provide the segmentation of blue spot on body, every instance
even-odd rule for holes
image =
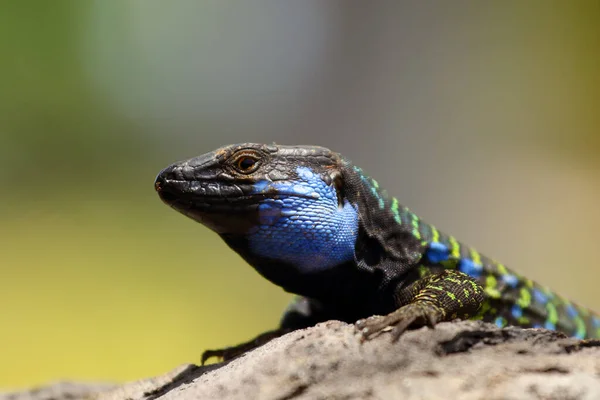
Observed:
[[[541,328],[543,327],[542,324],[538,323],[536,323],[532,325],[532,327],[538,329],[536,328]]]
[[[495,323],[497,327],[502,328],[506,325],[506,320],[502,317],[497,317],[494,322]]]
[[[578,312],[576,308],[573,305],[569,304],[566,308],[567,313],[570,318],[575,318],[578,316]]]
[[[549,330],[555,330],[556,328],[555,324],[549,321],[546,321],[544,324],[544,328],[548,329]]]
[[[579,331],[579,330],[575,333],[574,337],[578,339],[583,340],[585,337],[585,331]]]
[[[509,287],[514,288],[516,288],[519,282],[519,281],[518,277],[512,274],[506,274],[501,276],[502,281],[506,283]]]
[[[461,258],[459,262],[458,267],[459,271],[464,273],[470,276],[475,278],[479,278],[482,274],[483,270],[483,266],[480,264],[474,262],[470,259],[466,258]]]
[[[514,304],[511,309],[511,313],[514,318],[517,319],[521,318],[523,314],[522,312],[522,308],[519,305],[515,304]]]
[[[288,263],[302,272],[308,272],[326,269],[354,259],[354,249],[358,228],[358,216],[356,208],[347,201],[339,208],[335,188],[325,183],[320,176],[306,167],[298,167],[296,171],[298,176],[297,180],[275,182],[264,180],[254,184],[253,193],[266,195],[258,208],[258,216],[259,226],[247,231],[249,248],[256,255]]]
[[[596,316],[593,316],[592,319],[592,323],[595,328],[600,328],[600,318]]]
[[[548,296],[547,296],[540,290],[536,288],[535,288],[531,291],[533,292],[533,296],[536,301],[537,302],[543,305],[544,305],[549,301]]]
[[[444,261],[448,260],[450,253],[448,246],[447,246],[442,243],[435,242],[430,243],[426,253],[427,258],[430,262],[435,264]]]

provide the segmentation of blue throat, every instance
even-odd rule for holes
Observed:
[[[298,180],[274,182],[263,180],[254,184],[254,194],[265,194],[271,196],[264,199],[259,206],[259,224],[251,229],[247,234],[250,252],[258,256],[278,260],[296,267],[300,273],[310,273],[322,271],[353,260],[355,244],[358,233],[358,216],[356,208],[345,199],[342,207],[338,205],[337,193],[334,187],[325,183],[318,174],[313,173],[308,167],[297,167]]]

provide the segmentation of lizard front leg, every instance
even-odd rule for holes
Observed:
[[[296,297],[287,307],[282,317],[279,328],[262,333],[251,340],[237,345],[225,348],[204,351],[201,357],[201,363],[203,364],[210,358],[215,357],[223,361],[228,361],[246,352],[261,346],[274,339],[294,330],[310,327],[320,322],[330,319],[330,316],[318,301],[305,297]]]
[[[420,278],[411,284],[397,291],[395,298],[399,307],[396,311],[384,316],[375,316],[357,321],[356,326],[365,340],[380,332],[387,327],[392,327],[392,341],[396,341],[407,329],[428,326],[432,327],[438,322],[456,319],[467,319],[474,316],[483,303],[485,297],[483,288],[471,277],[461,272],[454,270],[444,270],[437,273],[432,273]]]

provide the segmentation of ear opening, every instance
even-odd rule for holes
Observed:
[[[344,180],[342,174],[338,171],[336,171],[333,175],[332,177],[333,181],[333,187],[335,188],[337,196],[338,206],[340,209],[344,207],[344,201],[346,198]]]

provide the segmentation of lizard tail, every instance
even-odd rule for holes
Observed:
[[[480,311],[480,318],[488,322],[492,322],[501,327],[510,325],[557,330],[574,337],[582,339],[600,338],[600,316],[586,308],[571,302],[547,288],[525,277],[519,276],[500,264],[495,263],[494,267],[487,269],[488,273],[480,280],[488,297]]]

